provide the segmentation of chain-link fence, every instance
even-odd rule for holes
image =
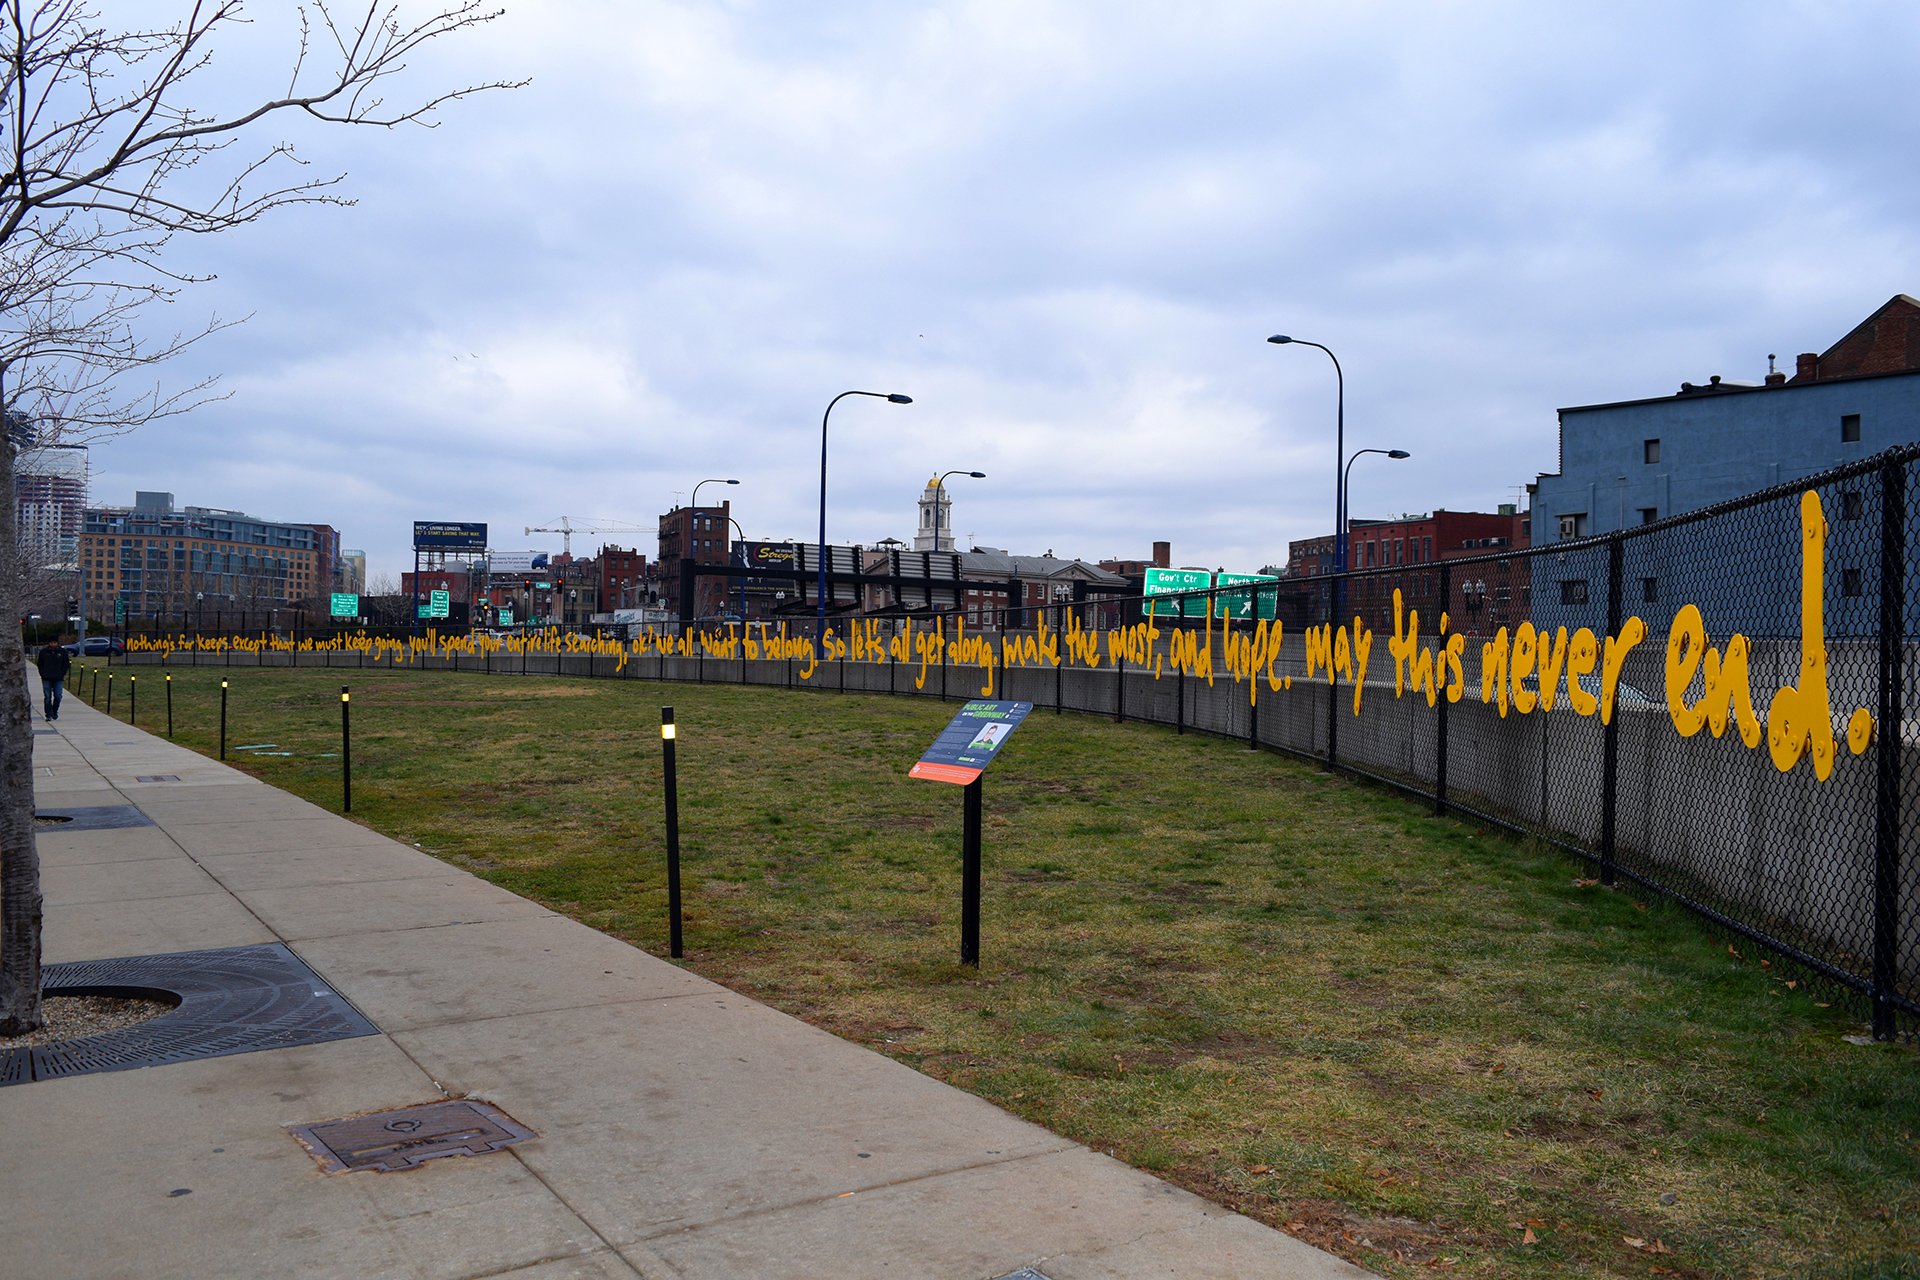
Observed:
[[[823,645],[808,620],[631,638],[550,632],[511,639],[393,635],[321,651],[236,640],[237,648],[131,637],[134,662],[389,666],[866,691],[956,699],[992,696],[1218,735],[1327,762],[1559,847],[1592,864],[1594,878],[1665,894],[1862,1002],[1879,1037],[1920,1033],[1920,862],[1912,854],[1920,812],[1920,720],[1903,698],[1918,673],[1910,634],[1920,633],[1917,446],[1711,508],[1596,538],[1174,597],[1087,600],[1002,612],[983,605],[932,617],[836,618]]]

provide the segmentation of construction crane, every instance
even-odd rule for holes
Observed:
[[[574,532],[592,535],[619,533],[643,533],[649,531],[647,526],[629,524],[615,521],[591,520],[588,525],[574,526],[568,516],[562,515],[555,527],[524,527],[524,533],[529,536],[534,533],[561,533],[563,537],[563,554],[571,556],[570,538]]]

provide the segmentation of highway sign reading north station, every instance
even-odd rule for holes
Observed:
[[[966,703],[909,772],[913,778],[967,785],[977,780],[1013,731],[1032,709],[1031,702],[975,700]]]
[[[1273,620],[1277,615],[1278,591],[1265,585],[1279,582],[1278,578],[1270,575],[1227,573],[1223,572],[1216,575],[1215,585],[1222,589],[1216,597],[1218,617],[1230,617],[1235,620]],[[1223,590],[1239,586],[1240,590]]]

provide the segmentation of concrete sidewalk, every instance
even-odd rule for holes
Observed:
[[[374,1036],[0,1087],[0,1254],[6,1273],[38,1277],[714,1277],[1002,1277],[1029,1267],[1052,1280],[1152,1277],[1363,1277],[1369,1273],[1032,1125],[861,1047],[842,1041],[219,764],[104,716],[69,696],[57,725],[34,739],[40,808],[133,804],[153,826],[42,834],[48,963],[283,942],[381,1030]],[[489,1155],[440,1158],[409,1172],[324,1173],[288,1127],[468,1095],[495,1103],[539,1136]]]

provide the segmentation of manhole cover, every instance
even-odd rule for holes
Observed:
[[[997,1278],[997,1280],[1048,1280],[1050,1279],[1038,1271],[1031,1268],[1024,1268],[1018,1271]]]
[[[494,1106],[473,1100],[456,1100],[289,1128],[326,1172],[348,1172],[363,1169],[391,1172],[416,1168],[428,1160],[448,1156],[488,1154],[537,1135]]]
[[[176,782],[181,779],[176,775],[146,775],[136,776],[135,781],[142,783]]]

